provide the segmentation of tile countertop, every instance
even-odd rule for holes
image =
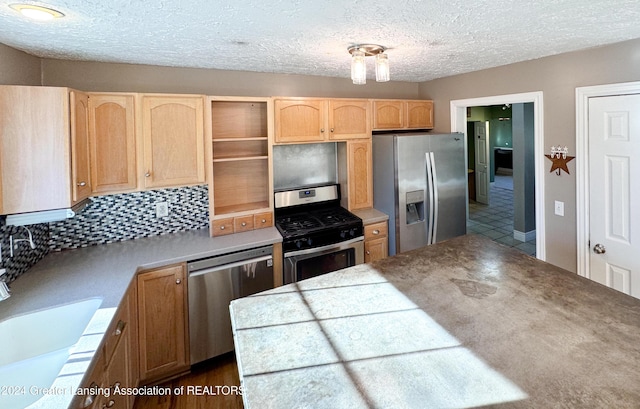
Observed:
[[[452,240],[274,289],[231,302],[232,325],[246,409],[295,407],[316,408],[347,408],[395,407],[400,408],[497,406],[502,407],[634,407],[640,398],[640,301],[476,235],[466,235]]]
[[[0,303],[0,321],[19,315],[91,298],[102,298],[102,304],[85,331],[85,335],[73,350],[71,356],[53,385],[61,390],[75,390],[80,384],[84,375],[92,367],[92,360],[116,311],[137,271],[257,247],[273,244],[283,240],[275,227],[212,238],[208,229],[190,231],[59,252],[51,253],[11,284],[11,297]],[[28,408],[66,408],[73,396],[65,393],[47,395]]]

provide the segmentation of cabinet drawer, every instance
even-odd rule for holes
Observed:
[[[254,215],[247,215],[249,216],[234,217],[234,232],[236,233],[253,230],[254,226]]]
[[[215,220],[213,222],[212,236],[220,236],[234,233],[234,218],[228,218]]]
[[[376,239],[376,238],[387,237],[388,233],[388,226],[386,221],[364,226],[365,234],[365,240]]]
[[[273,226],[273,214],[270,212],[266,212],[264,213],[259,213],[254,215],[254,228],[257,229],[269,227]]]

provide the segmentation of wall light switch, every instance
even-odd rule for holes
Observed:
[[[555,201],[555,215],[562,216],[564,216],[564,202],[560,201]]]
[[[159,202],[157,203],[156,204],[156,217],[159,218],[163,217],[167,217],[169,213],[168,206],[167,202]]]

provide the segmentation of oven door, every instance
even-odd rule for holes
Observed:
[[[284,254],[284,284],[288,284],[341,269],[364,263],[364,237],[359,237],[350,240],[322,247],[289,252]]]

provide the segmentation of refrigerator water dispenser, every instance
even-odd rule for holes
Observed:
[[[424,190],[419,190],[417,191],[406,192],[406,224],[412,224],[424,221]]]

